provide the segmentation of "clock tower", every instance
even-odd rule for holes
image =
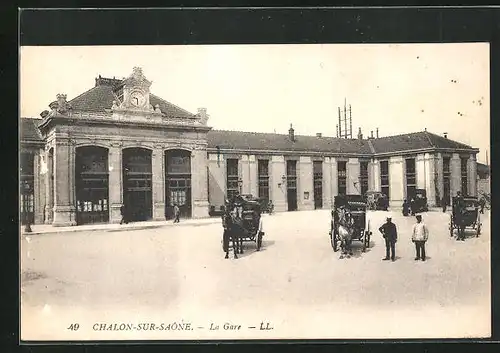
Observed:
[[[114,106],[114,110],[123,111],[121,110],[134,111],[140,113],[153,113],[156,111],[150,103],[150,87],[152,83],[151,81],[147,80],[143,73],[141,68],[137,67],[134,67],[132,74],[123,81],[123,98],[119,105],[120,106]]]

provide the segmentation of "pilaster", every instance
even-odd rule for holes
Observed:
[[[219,211],[220,207],[224,205],[226,192],[226,163],[223,155],[218,156],[215,154],[210,154],[208,159],[209,171],[208,186],[209,204],[214,207],[215,211]]]
[[[153,220],[159,221],[165,219],[165,161],[163,148],[160,146],[156,146],[152,153],[152,186]]]
[[[435,164],[436,166],[435,158],[433,153],[425,153],[424,159],[425,161],[425,188],[427,195],[428,205],[432,207],[433,206],[437,207],[439,206],[438,202],[436,198],[436,181],[434,177],[435,175]]]
[[[346,190],[347,194],[356,195],[361,195],[360,174],[360,164],[358,158],[349,158],[346,166],[347,172],[347,181]]]
[[[209,216],[208,187],[207,183],[208,177],[208,161],[206,148],[192,150],[191,161],[191,172],[192,210],[192,218],[204,218]]]
[[[444,188],[443,167],[444,163],[443,161],[443,157],[441,153],[437,153],[434,160],[435,162],[435,171],[434,175],[435,185],[435,189],[437,194],[436,197],[436,201],[441,207],[442,203],[442,200],[444,196]]]
[[[334,197],[338,195],[338,177],[337,160],[335,157],[331,157],[330,160],[330,165],[331,185],[330,183],[332,197],[331,198],[331,204],[333,208]]]
[[[108,158],[109,180],[109,223],[119,223],[121,219],[121,214],[120,209],[123,203],[123,185],[122,162],[122,147],[120,143],[115,143],[110,146]]]
[[[251,184],[250,168],[249,157],[248,155],[242,155],[242,156],[239,163],[239,169],[240,177],[242,181],[241,192],[243,194],[250,194]]]
[[[381,191],[381,182],[380,177],[381,179],[380,170],[380,162],[377,160],[372,160],[369,164],[369,190],[372,191]]]
[[[403,202],[405,192],[404,187],[405,183],[404,176],[404,161],[402,156],[397,156],[389,158],[389,182],[390,194],[389,207],[400,207]]]
[[[272,156],[270,163],[270,169],[271,173],[270,178],[270,193],[274,208],[276,212],[287,211],[287,200],[286,195],[287,189],[286,180],[283,184],[282,176],[286,176],[286,167],[285,160],[283,156]]]
[[[44,224],[52,224],[53,220],[54,204],[54,162],[53,149],[50,149],[45,152],[46,164],[47,168],[45,180],[45,184],[46,200],[45,209]]]
[[[461,189],[461,162],[460,155],[457,153],[453,153],[451,158],[450,161],[450,168],[451,176],[450,185],[451,197],[452,197],[456,196],[457,192],[462,190]]]
[[[74,161],[75,158],[73,145],[66,140],[60,140],[56,142],[54,154],[54,213],[53,226],[71,226],[76,225],[76,211],[74,203],[74,170],[75,166]]]
[[[314,200],[313,177],[313,165],[311,157],[301,156],[298,163],[298,210],[314,210]],[[307,199],[305,198],[308,193]]]
[[[255,155],[250,155],[249,158],[249,193],[255,196],[258,196],[258,168],[256,159]]]
[[[325,157],[323,161],[322,168],[322,173],[323,179],[322,178],[323,199],[323,209],[330,209],[333,203],[332,184],[331,161],[330,157]]]
[[[471,154],[469,159],[468,160],[467,170],[468,172],[468,194],[471,196],[477,196],[477,163],[476,156],[475,154]]]

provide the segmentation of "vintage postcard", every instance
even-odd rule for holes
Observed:
[[[491,336],[490,231],[490,132],[489,43],[453,44],[357,44],[20,47],[20,262],[21,340],[72,340],[363,339],[482,338]]]

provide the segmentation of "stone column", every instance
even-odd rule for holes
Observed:
[[[208,162],[206,146],[205,148],[193,150],[191,156],[191,177],[192,207],[192,218],[203,218],[209,216],[208,189]]]
[[[471,196],[477,196],[477,165],[476,156],[475,154],[471,154],[469,159],[468,160],[467,171],[468,169],[468,194]]]
[[[165,160],[163,148],[160,146],[155,148],[152,152],[152,192],[153,214],[153,220],[158,221],[165,220],[165,169],[164,162]]]
[[[209,154],[209,168],[208,172],[209,174],[208,187],[209,205],[214,207],[214,211],[219,211],[220,207],[224,205],[226,192],[226,165],[223,156],[219,156],[219,161],[216,154]]]
[[[287,189],[286,180],[283,184],[282,177],[284,174],[286,177],[286,166],[284,156],[272,156],[270,163],[270,195],[276,212],[287,211]]]
[[[258,170],[257,163],[255,155],[250,155],[249,158],[249,193],[253,195],[254,196],[258,196]]]
[[[331,209],[333,202],[332,183],[331,161],[330,157],[325,157],[322,164],[322,178],[323,200],[323,209]]]
[[[54,207],[53,226],[71,226],[76,225],[76,211],[74,203],[74,170],[75,166],[74,159],[74,147],[66,140],[60,140],[56,142],[54,154]]]
[[[239,165],[239,171],[240,177],[242,181],[241,192],[243,194],[250,194],[250,185],[251,181],[250,172],[249,156],[247,155],[242,155]]]
[[[436,155],[434,159],[435,167],[435,175],[434,173],[435,178],[436,190],[438,194],[437,196],[436,194],[436,200],[440,207],[442,204],[442,199],[444,196],[444,188],[443,167],[443,157],[441,153],[437,153],[437,157]]]
[[[451,197],[452,197],[456,196],[457,192],[462,190],[461,189],[461,162],[460,155],[457,153],[453,153],[451,158],[450,161],[450,168],[451,176],[450,185]]]
[[[298,186],[297,190],[298,194],[298,210],[314,210],[314,200],[313,177],[313,165],[311,157],[300,156],[298,163],[298,181],[297,179]],[[307,192],[309,195],[307,201],[304,197]]]
[[[405,192],[404,187],[405,182],[404,177],[404,165],[402,156],[397,156],[389,158],[389,182],[390,194],[389,207],[401,207],[404,197]]]
[[[346,166],[347,172],[347,178],[346,193],[354,195],[361,195],[360,172],[360,163],[358,158],[349,158]]]
[[[48,149],[45,154],[46,168],[45,187],[46,197],[45,211],[44,224],[52,224],[53,220],[53,214],[54,202],[53,198],[54,178],[54,164],[53,149]]]
[[[108,183],[109,181],[109,223],[119,223],[121,220],[121,213],[120,209],[123,203],[123,176],[122,171],[123,167],[122,162],[122,151],[121,144],[112,144],[109,150],[108,160],[109,178]]]

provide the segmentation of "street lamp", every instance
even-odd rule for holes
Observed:
[[[285,175],[282,175],[281,180],[281,182],[278,182],[278,187],[281,187],[281,185],[286,183],[287,180]]]
[[[238,185],[240,196],[242,193],[242,187],[243,181],[240,177],[238,180]]]

